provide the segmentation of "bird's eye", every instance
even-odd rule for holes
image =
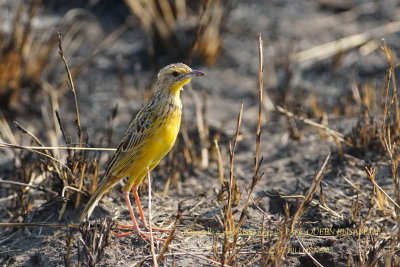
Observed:
[[[175,78],[176,77],[180,74],[176,71],[173,71],[172,74]]]

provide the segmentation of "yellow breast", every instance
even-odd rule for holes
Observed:
[[[179,113],[175,113],[168,116],[162,124],[154,133],[152,137],[149,141],[152,143],[151,148],[153,152],[152,155],[154,159],[153,162],[158,161],[162,159],[172,148],[174,144],[180,128],[181,116],[180,111]]]
[[[132,164],[124,175],[131,176],[130,181],[137,185],[141,183],[142,180],[147,172],[147,167],[151,171],[159,162],[172,148],[179,132],[181,119],[181,111],[180,108],[173,111],[174,112],[169,112],[166,117],[157,119],[154,123],[155,127],[153,133],[148,137],[143,146],[143,148],[137,156],[133,164]]]

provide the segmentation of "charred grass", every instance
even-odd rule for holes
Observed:
[[[153,244],[139,243],[143,248],[143,255],[137,251],[132,260],[139,265],[174,265],[179,258],[190,257],[203,264],[222,266],[238,266],[244,264],[255,264],[265,266],[281,266],[297,256],[303,264],[312,263],[318,266],[329,265],[330,260],[338,259],[350,266],[398,266],[400,262],[398,243],[399,233],[400,186],[398,176],[399,161],[397,143],[400,137],[400,115],[395,73],[397,66],[391,49],[382,43],[382,55],[387,59],[388,67],[380,93],[371,83],[366,83],[359,88],[355,83],[352,87],[352,96],[347,100],[339,99],[333,112],[338,120],[345,116],[355,116],[357,120],[350,131],[342,132],[329,126],[330,114],[318,104],[318,96],[314,95],[302,103],[288,91],[279,96],[275,113],[285,118],[290,138],[300,143],[304,132],[314,128],[321,140],[331,143],[332,152],[320,159],[314,176],[303,190],[293,195],[277,193],[273,196],[269,193],[256,194],[257,186],[266,178],[263,169],[263,156],[260,151],[263,132],[263,119],[272,113],[264,104],[268,96],[264,93],[263,76],[264,72],[262,40],[259,35],[259,81],[256,126],[253,132],[254,146],[251,175],[242,186],[235,168],[235,156],[242,152],[236,148],[241,139],[243,103],[239,107],[234,136],[226,128],[210,128],[207,119],[207,93],[200,94],[188,87],[189,93],[194,100],[194,123],[183,122],[177,144],[160,166],[156,174],[165,178],[159,198],[164,199],[185,185],[185,181],[199,174],[215,176],[216,185],[212,195],[199,194],[179,200],[174,212],[159,210],[158,213],[170,213],[161,220],[173,229],[169,234],[165,234],[166,242]],[[2,115],[0,119],[1,146],[13,165],[6,168],[1,179],[2,227],[6,229],[2,234],[0,244],[8,244],[15,235],[34,227],[65,228],[64,264],[94,266],[100,263],[116,243],[125,242],[112,237],[117,230],[109,217],[92,223],[74,224],[76,218],[66,217],[66,210],[80,210],[84,201],[96,188],[106,161],[105,150],[100,147],[109,145],[112,137],[112,122],[118,115],[117,108],[110,114],[109,131],[99,142],[92,141],[81,125],[79,109],[79,96],[72,80],[82,67],[71,70],[63,53],[67,48],[58,35],[58,49],[66,74],[67,87],[72,94],[74,106],[69,112],[74,113],[74,122],[65,120],[54,104],[48,117],[54,120],[53,128],[46,135],[50,140],[44,141],[20,123],[15,123],[15,127]],[[143,6],[134,1],[126,1],[147,34],[172,55],[176,46],[179,20],[197,10],[200,22],[187,31],[196,30],[190,48],[178,49],[191,59],[193,50],[209,64],[213,64],[219,52],[219,35],[207,35],[208,24],[219,29],[223,14],[212,15],[208,13],[220,9],[223,1],[209,1],[201,7],[169,6],[166,1],[152,1],[153,5]],[[0,88],[8,107],[17,104],[21,78],[38,79],[29,69],[29,64],[16,64],[23,61],[24,40],[28,38],[30,23],[29,19],[24,30],[15,31],[7,49],[3,49],[7,64],[12,64],[5,69],[22,75],[17,77],[2,71],[2,80],[8,81]],[[333,183],[324,181],[325,176],[338,177],[350,188],[342,197],[340,204],[348,213],[336,209],[340,206],[325,193],[329,190],[338,190]],[[263,198],[280,199],[282,214],[271,214],[260,204]],[[45,221],[55,214],[50,214],[34,217],[35,213],[43,211],[43,204],[55,203],[58,224],[50,224]],[[343,165],[354,166],[363,173],[358,181],[340,174],[340,168],[349,168]],[[340,252],[328,250],[330,244],[343,242],[356,245]],[[195,209],[203,204],[215,212],[211,218],[196,214]],[[12,265],[12,252],[0,251],[2,265]],[[30,19],[36,15],[35,5],[31,5],[27,13]],[[56,44],[51,40],[45,41],[47,51]],[[389,175],[390,179],[385,179],[385,187],[381,186],[382,175]],[[44,62],[44,54],[38,52],[39,59],[28,59]],[[75,129],[74,138],[66,132],[70,128]],[[325,219],[313,226],[321,213]],[[140,193],[149,192],[145,182]],[[22,23],[16,18],[15,29]],[[206,241],[206,245],[199,244],[199,238]],[[28,145],[19,145],[23,138]],[[154,12],[158,14],[159,21],[153,17]],[[63,140],[64,145],[58,145],[58,139]],[[209,8],[210,3],[218,7]],[[211,43],[217,47],[207,47]]]

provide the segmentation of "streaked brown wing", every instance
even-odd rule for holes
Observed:
[[[154,116],[154,105],[148,105],[152,102],[149,102],[137,115],[134,119],[129,126],[127,131],[124,137],[118,147],[111,161],[106,170],[104,177],[114,176],[124,172],[128,168],[132,165],[134,161],[136,156],[142,149],[146,139],[154,131],[154,127],[152,127],[152,123]]]

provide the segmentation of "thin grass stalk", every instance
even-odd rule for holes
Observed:
[[[62,42],[62,38],[61,33],[58,33],[58,37],[59,43],[58,42],[59,49],[59,53],[61,58],[64,63],[66,71],[68,76],[68,80],[67,83],[71,90],[73,94],[74,98],[76,117],[76,121],[78,133],[79,145],[81,148],[82,144],[82,134],[80,121],[78,104],[77,100],[77,96],[71,73],[66,60],[64,56],[64,54]]]
[[[390,82],[385,83],[386,94],[385,109],[383,125],[386,124],[386,127],[382,126],[383,135],[384,141],[385,146],[391,160],[392,170],[392,174],[395,187],[395,192],[396,200],[397,204],[400,204],[400,184],[398,176],[398,158],[394,156],[394,150],[396,143],[392,146],[391,135],[391,127],[395,131],[394,135],[396,135],[400,125],[400,114],[398,105],[397,94],[397,89],[395,75],[395,65],[393,61],[393,51],[387,47],[385,42],[383,42],[383,50],[385,54],[387,60],[390,67],[389,74],[387,80],[391,78],[393,91],[393,95],[391,99],[389,108],[386,108],[387,105],[388,93],[390,86]],[[395,106],[395,120],[392,122],[390,115],[393,108],[393,102]],[[400,210],[396,204],[396,213],[399,214]],[[398,223],[400,223],[400,216],[398,216]],[[388,120],[385,120],[387,114]],[[400,233],[400,229],[399,227],[398,233]]]
[[[152,257],[153,262],[153,266],[158,267],[158,264],[156,256],[154,249],[154,239],[152,229],[152,208],[151,189],[151,179],[150,172],[149,168],[147,168],[148,186],[148,198],[149,196],[148,205],[148,213],[149,225],[150,245],[150,249]]]
[[[230,142],[229,148],[230,152],[230,175],[228,193],[228,198],[227,209],[230,218],[234,218],[232,216],[231,206],[232,198],[232,188],[234,176],[234,153],[236,148],[238,136],[239,136],[242,117],[243,109],[243,102],[242,100],[241,104],[237,121],[237,128],[233,144],[233,147]],[[233,231],[235,229],[232,220],[229,227],[229,231]]]
[[[259,109],[257,121],[256,144],[256,148],[254,160],[254,171],[252,181],[250,188],[247,193],[248,193],[248,198],[247,196],[246,202],[242,210],[240,218],[235,228],[235,234],[232,249],[235,250],[238,238],[238,234],[244,219],[248,206],[251,195],[256,185],[261,178],[263,174],[259,175],[259,169],[263,159],[259,160],[259,151],[261,136],[261,118],[262,106],[263,84],[263,56],[262,43],[263,45],[261,34],[259,34],[258,42],[259,52],[259,63],[260,61],[259,68]]]
[[[218,175],[220,184],[223,186],[225,182],[224,171],[222,161],[221,153],[219,147],[218,142],[215,138],[214,143],[217,156],[217,157]]]
[[[243,102],[242,100],[239,112],[237,122],[237,127],[235,136],[233,144],[229,143],[230,165],[230,177],[227,192],[228,190],[228,200],[224,208],[224,237],[222,253],[221,258],[221,265],[225,265],[227,259],[227,255],[230,247],[229,234],[235,229],[232,211],[232,192],[234,176],[234,152],[236,147],[237,141],[239,135],[243,109]]]
[[[259,154],[259,150],[261,135],[261,115],[262,111],[263,91],[263,72],[264,68],[263,61],[263,43],[261,33],[260,33],[258,37],[259,59],[259,106],[257,122],[256,142],[256,146],[254,172],[253,177],[257,177],[258,164]]]
[[[163,260],[164,256],[164,255],[173,239],[175,234],[177,225],[180,220],[181,217],[183,212],[180,206],[178,206],[178,212],[172,229],[160,252],[157,258],[157,262],[159,263]]]

